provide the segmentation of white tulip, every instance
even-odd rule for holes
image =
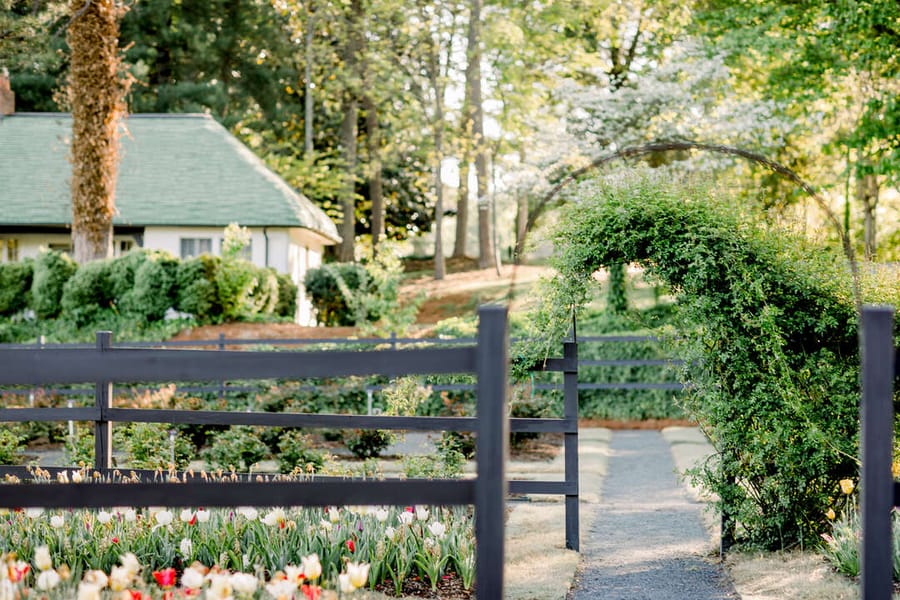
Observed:
[[[36,587],[40,590],[49,590],[55,588],[60,582],[60,576],[54,569],[49,569],[41,572],[38,576],[36,582]]]
[[[439,539],[443,538],[446,532],[446,527],[442,522],[436,521],[430,524],[428,528],[433,536]]]
[[[40,571],[45,571],[51,569],[53,565],[52,562],[52,558],[50,554],[48,546],[44,545],[36,548],[35,550],[34,563]]]
[[[301,558],[303,572],[306,578],[310,580],[314,580],[320,577],[322,572],[322,568],[317,554],[313,554]]]
[[[65,520],[63,515],[53,515],[50,520],[50,523],[53,528],[62,528],[65,524]]]
[[[231,585],[236,593],[249,596],[254,593],[258,585],[258,579],[253,575],[246,573],[239,572],[232,575],[230,581]]]
[[[183,572],[181,580],[181,584],[184,588],[193,589],[199,589],[204,585],[205,577],[203,573],[198,570],[188,566]]]
[[[349,562],[347,565],[347,573],[350,583],[356,588],[363,587],[367,582],[369,570],[369,564],[365,563],[359,563]]]
[[[97,521],[102,524],[108,524],[112,519],[112,514],[108,512],[102,510],[97,513]]]

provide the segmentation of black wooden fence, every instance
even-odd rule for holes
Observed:
[[[509,420],[509,431],[515,433],[563,433],[564,475],[562,481],[526,480],[510,479],[508,483],[509,494],[561,495],[565,497],[566,548],[577,551],[580,546],[579,525],[578,426],[578,345],[568,340],[563,345],[563,357],[550,359],[535,367],[536,371],[563,373],[563,416],[559,419],[513,418]],[[475,338],[447,339],[398,338],[353,340],[341,338],[322,340],[234,340],[222,338],[216,341],[130,342],[114,347],[108,332],[99,332],[96,346],[82,344],[46,345],[40,339],[37,344],[14,344],[0,345],[0,350],[96,350],[200,346],[211,346],[220,352],[231,346],[292,345],[323,343],[338,346],[355,345],[387,346],[392,352],[409,344],[448,344],[454,346],[476,343]],[[308,415],[307,426],[327,428],[361,428],[378,421],[378,429],[402,429],[416,431],[475,431],[475,419],[455,418],[440,418],[372,417],[376,421],[362,420],[352,415]],[[285,426],[281,416],[273,413],[246,413],[199,411],[179,411],[175,417],[153,410],[153,422]],[[131,412],[131,419],[121,417],[94,420],[95,438],[94,470],[102,471],[110,468],[112,451],[107,422],[146,422],[151,420]],[[0,412],[0,421],[46,421],[75,420],[90,421],[83,409],[74,409],[37,409],[40,413],[27,413],[22,409]],[[93,389],[80,388],[70,389],[48,388],[45,392],[62,396],[94,396],[95,415],[101,415],[100,407],[109,406],[113,391],[106,386],[97,386]],[[257,387],[226,385],[223,381],[215,386],[179,386],[179,391],[190,392],[257,391]],[[21,478],[28,475],[27,467],[0,465],[0,476],[13,475]],[[433,390],[476,390],[473,384],[432,385]],[[145,479],[151,479],[157,475],[154,471],[128,470]],[[34,394],[34,389],[4,390],[8,394]],[[537,384],[535,389],[558,389],[558,384]],[[72,417],[68,410],[81,411],[78,419]],[[54,475],[65,468],[45,468]],[[368,391],[379,389],[369,385]]]
[[[109,474],[111,467],[111,422],[152,422],[197,424],[464,431],[476,431],[477,472],[474,480],[404,480],[364,481],[349,479],[259,483],[251,481],[206,483],[199,481],[178,485],[154,483],[90,483],[4,484],[0,490],[0,507],[95,508],[122,505],[145,506],[322,506],[342,504],[469,504],[475,506],[477,593],[479,598],[502,598],[505,502],[509,487],[505,475],[509,428],[506,404],[508,384],[508,340],[506,308],[484,307],[479,310],[479,328],[476,346],[351,352],[339,351],[302,353],[181,350],[112,347],[109,333],[98,338],[97,348],[0,349],[0,385],[23,385],[95,383],[95,406],[79,408],[17,408],[0,410],[0,422],[73,420],[95,422],[97,470]],[[469,373],[477,375],[477,417],[406,417],[134,409],[112,408],[113,383],[360,376],[382,374],[398,375]],[[559,431],[561,420],[566,434],[567,460],[571,450],[577,474],[577,418],[573,419],[518,419],[517,431]],[[544,482],[558,492],[575,497],[574,525],[577,532],[577,482]],[[576,358],[566,355],[556,367],[577,373]],[[577,412],[577,392],[573,403]]]
[[[862,467],[860,487],[861,501],[862,537],[860,548],[861,587],[863,600],[891,600],[893,587],[892,514],[893,508],[900,505],[900,484],[894,482],[892,472],[893,428],[893,387],[895,379],[900,375],[900,352],[892,339],[894,310],[886,306],[867,306],[862,309],[860,342],[862,395],[861,406],[861,455]]]

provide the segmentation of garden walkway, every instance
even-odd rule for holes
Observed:
[[[590,505],[596,512],[587,520],[593,524],[582,531],[582,559],[568,600],[730,600],[738,598],[724,570],[710,554],[713,544],[702,522],[701,513],[705,505],[692,500],[677,478],[669,444],[658,431],[614,431],[612,437],[606,477],[603,481],[600,504]]]

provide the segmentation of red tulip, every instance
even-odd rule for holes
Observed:
[[[176,581],[176,570],[170,567],[161,571],[155,571],[152,573],[155,580],[161,587],[166,588],[174,586]]]
[[[346,539],[346,546],[351,553],[355,553],[355,544],[353,540],[352,539],[348,539],[347,541]]]
[[[301,591],[308,600],[319,600],[321,592],[321,586],[305,584],[301,586]]]

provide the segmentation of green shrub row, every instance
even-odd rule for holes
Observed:
[[[42,252],[35,260],[0,264],[0,317],[9,317],[31,308],[38,319],[66,319],[80,327],[100,321],[110,310],[116,315],[152,322],[162,320],[170,308],[193,315],[198,323],[245,319],[260,314],[292,317],[296,308],[297,287],[288,277],[269,268],[260,268],[241,258],[222,259],[207,254],[181,261],[164,252],[138,249],[117,258],[92,262],[78,266],[67,255],[52,251]]]
[[[615,263],[639,263],[678,296],[678,321],[672,332],[678,356],[687,360],[681,376],[693,386],[682,398],[687,415],[700,423],[719,455],[696,471],[696,478],[719,497],[719,507],[737,517],[740,540],[772,549],[814,543],[828,527],[825,513],[841,479],[857,477],[858,399],[858,323],[846,259],[835,249],[823,248],[794,233],[764,224],[703,187],[684,187],[652,178],[616,183],[592,182],[583,187],[580,199],[562,215],[555,237],[558,275],[546,291],[531,321],[547,340],[529,349],[533,359],[542,358],[568,331],[573,309],[584,305],[589,298],[595,270]],[[896,286],[891,297],[865,299],[897,302]]]

